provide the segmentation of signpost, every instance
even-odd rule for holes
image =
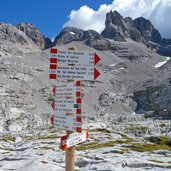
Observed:
[[[80,116],[72,116],[65,114],[55,114],[54,117],[55,117],[54,120],[54,125],[56,129],[60,129],[69,130],[75,132],[82,132],[82,117]]]
[[[51,49],[51,54],[50,63],[66,64],[70,64],[83,65],[81,64],[88,65],[95,65],[100,61],[100,57],[95,53],[89,52],[79,51],[65,50]]]
[[[92,80],[96,80],[96,79],[100,74],[98,70],[93,66],[92,65],[88,66],[84,65],[79,66],[65,65],[59,65],[55,68],[57,69],[52,69],[51,65],[50,68],[50,79],[68,80],[87,80],[91,81]]]
[[[79,132],[83,131],[82,130],[82,117],[81,112],[82,114],[81,105],[82,101],[81,96],[81,82],[79,81],[58,81],[54,87],[53,86],[53,90],[55,97],[54,101],[52,103],[52,108],[54,109],[54,113],[53,122],[56,129],[61,129]]]
[[[71,134],[68,136],[62,136],[61,139],[61,144],[60,148],[63,150],[67,149],[68,148],[83,142],[86,141],[89,135],[88,131],[84,131],[81,133],[75,133]]]
[[[71,82],[65,81],[61,81],[57,83],[54,88],[55,88],[56,97],[80,97],[81,95],[81,82],[79,81],[69,81]]]
[[[99,77],[100,73],[94,66],[100,61],[100,57],[96,53],[80,51],[63,50],[52,48],[50,51],[51,55],[50,60],[50,64],[49,68],[50,68],[49,78],[57,81],[56,85],[53,87],[53,91],[55,98],[52,103],[52,107],[54,111],[54,115],[52,116],[51,121],[54,125],[56,129],[62,129],[66,130],[66,135],[61,138],[61,144],[60,148],[63,150],[66,150],[66,171],[74,171],[75,149],[75,145],[85,141],[88,137],[88,131],[82,131],[82,114],[81,116],[82,111],[81,106],[82,102],[81,95],[81,80],[87,80],[91,81],[95,80]]]

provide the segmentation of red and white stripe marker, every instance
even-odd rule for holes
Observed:
[[[62,150],[66,150],[68,148],[81,143],[85,141],[86,141],[89,136],[89,135],[88,131],[84,131],[81,133],[73,133],[68,136],[66,135],[61,137],[61,142],[60,149]]]
[[[54,58],[53,55],[52,56],[50,59],[50,70],[56,70],[57,68],[57,58]],[[56,79],[57,77],[58,76],[54,73],[50,73],[49,76],[50,79]],[[51,48],[50,51],[51,55],[52,54],[57,54],[58,50],[54,48]]]
[[[53,92],[54,97],[56,94],[56,86],[53,86],[52,90]],[[51,105],[54,112],[55,108],[55,101],[53,100]],[[54,125],[54,113],[51,118],[51,124]]]

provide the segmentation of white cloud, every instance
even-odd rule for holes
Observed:
[[[171,38],[171,24],[170,20],[171,16],[171,0],[113,0],[112,4],[108,5],[104,4],[101,5],[98,10],[94,10],[91,8],[87,6],[82,6],[80,9],[76,10],[72,10],[69,16],[69,20],[63,25],[66,26],[72,26],[81,28],[85,30],[90,29],[96,30],[96,31],[100,32],[104,29],[105,25],[105,21],[106,13],[110,11],[111,10],[117,10],[120,14],[124,16],[124,17],[129,16],[133,18],[139,17],[141,16],[146,18],[150,20],[153,24],[160,32],[164,37]]]

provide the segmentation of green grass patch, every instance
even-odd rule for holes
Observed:
[[[59,138],[59,136],[51,134],[52,135],[47,135],[49,134],[45,135],[41,135],[37,138],[40,139],[54,139]]]
[[[97,143],[95,142],[87,144],[81,145],[76,147],[76,150],[80,151],[85,150],[92,149],[96,149],[108,147],[112,147],[118,144],[126,144],[132,142],[132,139],[121,139],[123,140],[119,140],[109,141],[105,143]]]
[[[90,132],[97,132],[108,133],[112,133],[110,131],[104,128],[100,129],[101,128],[97,129],[91,129],[87,131]]]
[[[139,152],[151,152],[157,150],[171,150],[171,147],[167,146],[169,145],[161,144],[154,144],[140,143],[135,143],[133,144],[129,147],[130,149],[131,150]]]
[[[165,162],[157,160],[149,160],[149,161],[157,163],[165,163]]]
[[[54,150],[54,148],[53,147],[43,146],[41,147],[39,147],[39,149],[44,150]]]
[[[143,126],[133,126],[129,128],[131,132],[133,132],[137,130],[138,130],[142,133],[145,134],[147,131],[147,127]]]
[[[7,135],[2,136],[1,140],[4,141],[9,142],[7,141],[11,141],[15,142],[15,137],[9,134],[5,134]]]
[[[162,144],[166,144],[166,142],[170,139],[168,137],[160,136],[159,138],[160,142],[158,143]]]
[[[169,166],[165,166],[165,168],[170,169],[171,169],[171,165],[167,165]]]

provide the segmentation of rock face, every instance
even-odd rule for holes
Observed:
[[[1,23],[0,24],[0,44],[3,46],[0,46],[0,50],[3,51],[5,51],[7,53],[13,53],[26,52],[39,50],[38,46],[26,36],[23,32],[19,30],[15,27],[9,24]]]
[[[145,89],[145,90],[134,92],[134,99],[137,103],[137,107],[136,111],[138,112],[141,111],[145,111],[146,113],[146,117],[152,117],[154,116],[164,118],[171,118],[171,85],[169,84],[160,84],[162,85],[150,87]]]
[[[123,18],[117,11],[112,12],[111,10],[110,12],[106,14],[105,28],[102,34],[104,37],[118,41],[126,41],[126,38],[130,38],[135,41],[140,42],[144,40],[148,42],[149,41],[151,41],[157,43],[161,43],[162,41],[162,39],[160,33],[154,27],[150,21],[142,17],[134,19],[134,20],[130,17]]]
[[[95,31],[93,30],[88,30],[84,32],[83,39],[85,41],[85,45],[86,44],[89,46],[99,50],[108,50],[110,45],[109,41],[108,41],[101,35]]]
[[[109,42],[101,35],[95,31],[94,30],[90,30],[84,31],[84,30],[72,27],[65,27],[55,39],[54,41],[54,45],[57,45],[66,44],[73,41],[84,41],[86,45],[87,45],[96,49],[101,50],[108,50]]]
[[[156,30],[150,21],[142,17],[138,18],[137,18],[133,20],[134,28],[138,30],[145,39],[147,41],[151,41],[156,43],[160,43],[159,44],[163,41],[162,40],[160,33],[159,34],[158,30]]]
[[[105,28],[103,32],[101,33],[104,37],[118,41],[125,41],[127,37],[129,37],[128,31],[128,27],[124,21],[123,17],[116,11],[112,12],[111,10],[110,12],[106,14]]]
[[[100,34],[93,30],[87,30],[85,31],[81,29],[72,27],[65,27],[55,39],[54,41],[54,45],[60,45],[69,43],[73,41],[83,41],[85,44],[98,50],[109,50],[114,53],[118,51],[117,44],[118,43],[113,41],[126,42],[130,39],[137,42],[141,42],[145,44],[148,48],[154,49],[159,53],[163,55],[168,55],[168,57],[171,53],[170,42],[171,41],[166,39],[162,39],[160,34],[158,30],[154,28],[154,27],[150,21],[142,17],[137,18],[133,20],[131,17],[128,17],[124,18],[116,11],[110,11],[110,12],[106,14],[105,28],[102,32],[101,34]],[[133,54],[129,55],[133,59],[135,55]],[[142,55],[137,55],[140,56],[144,56]]]
[[[53,44],[50,39],[47,38],[43,36],[40,32],[33,24],[29,23],[20,23],[16,25],[17,28],[25,33],[39,48],[44,49],[51,47],[52,47]]]
[[[54,41],[54,45],[66,44],[72,41],[81,41],[84,33],[85,32],[81,29],[76,28],[72,27],[65,27],[59,34],[55,39]]]

